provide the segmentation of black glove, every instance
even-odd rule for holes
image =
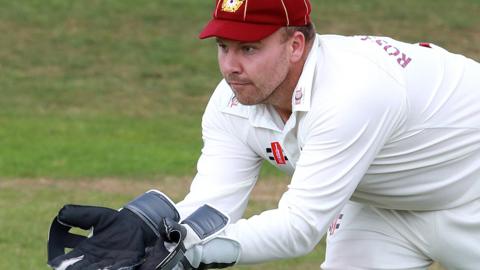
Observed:
[[[160,228],[160,232],[162,236],[157,242],[153,250],[147,256],[145,263],[140,266],[139,270],[181,270],[223,268],[234,265],[237,261],[241,251],[240,244],[236,241],[230,238],[219,236],[224,230],[228,224],[229,220],[227,216],[219,211],[208,205],[204,205],[198,209],[183,221],[179,223],[168,218],[164,218]]]
[[[173,203],[162,193],[155,191],[150,191],[129,202],[122,210],[118,211],[107,208],[91,206],[65,205],[54,220],[51,226],[48,245],[48,264],[55,269],[79,270],[116,269],[128,270],[133,269],[142,263],[147,248],[153,246],[160,235],[158,225],[164,217],[179,221],[179,215]],[[72,227],[78,227],[85,230],[93,228],[93,237],[85,238],[77,235],[69,234],[68,230]],[[71,252],[64,254],[64,247],[74,248]]]

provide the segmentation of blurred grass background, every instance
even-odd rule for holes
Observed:
[[[46,269],[45,241],[50,220],[64,203],[99,204],[116,208],[145,190],[154,187],[161,189],[177,200],[181,199],[195,170],[195,163],[201,147],[200,122],[202,112],[211,92],[221,78],[217,68],[214,41],[198,41],[197,35],[210,16],[214,0],[186,0],[138,1],[104,0],[32,0],[12,1],[0,0],[0,231],[0,269]],[[384,35],[410,42],[428,41],[480,60],[480,0],[408,0],[400,1],[362,0],[312,0],[313,18],[319,33]],[[267,167],[252,199],[247,216],[274,206],[289,179]],[[239,269],[317,269],[324,255],[322,243],[313,253],[306,257]]]

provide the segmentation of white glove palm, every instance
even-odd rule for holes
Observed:
[[[234,265],[238,261],[241,249],[239,243],[232,239],[220,236],[205,243],[197,244],[188,249],[185,253],[185,257],[192,268],[185,268],[181,262],[175,266],[174,270],[179,270],[198,269],[202,264],[202,269],[217,268],[222,268]]]

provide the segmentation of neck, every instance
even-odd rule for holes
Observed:
[[[275,109],[285,124],[289,118],[292,112],[292,99],[293,93],[301,75],[303,70],[303,68],[309,53],[313,42],[308,44],[307,48],[304,53],[302,57],[301,61],[292,66],[292,68],[285,79],[278,88],[276,92],[276,96],[270,103]]]
[[[275,109],[278,114],[283,122],[284,123],[286,123],[290,117],[292,112],[291,109],[285,109],[274,106]]]

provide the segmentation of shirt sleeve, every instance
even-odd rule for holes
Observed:
[[[238,116],[225,114],[221,110],[228,102],[225,96],[231,97],[224,84],[220,84],[210,100],[202,119],[202,133],[204,145],[197,166],[197,173],[193,180],[188,195],[176,205],[183,219],[199,207],[205,204],[210,204],[228,215],[233,222],[240,219],[245,211],[250,193],[256,183],[262,162],[261,158],[245,143],[246,132],[248,132],[247,125],[242,125],[242,121],[249,120]]]
[[[243,219],[228,227],[226,234],[240,242],[243,249],[238,263],[255,263],[304,255],[311,251],[320,240],[331,222],[349,199],[373,160],[387,140],[401,124],[405,100],[402,87],[379,71],[376,75],[375,71],[367,77],[361,75],[349,77],[357,84],[351,86],[347,83],[324,84],[316,90],[329,89],[325,94],[318,92],[314,101],[316,105],[306,117],[299,133],[306,138],[290,184],[280,201],[277,209],[270,210],[248,219]]]

